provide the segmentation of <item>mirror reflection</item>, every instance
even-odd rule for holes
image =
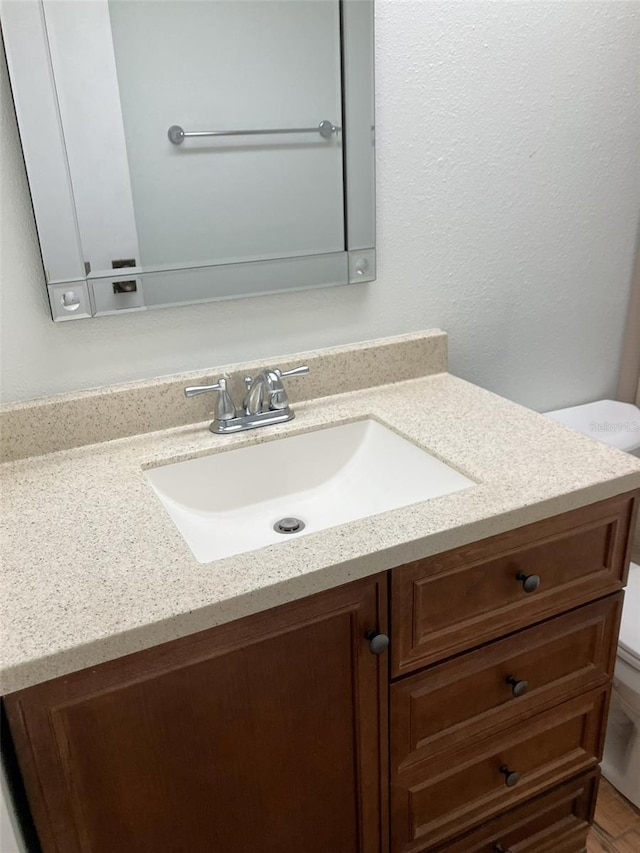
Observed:
[[[85,279],[88,305],[76,317],[285,289],[371,280],[374,276],[372,8],[366,0],[56,0],[8,0],[3,19],[11,75],[45,265],[55,319],[67,319],[73,299],[63,285]],[[38,79],[38,62],[27,67],[24,48],[37,59],[45,37],[55,112],[64,137],[60,157],[33,140],[35,116],[43,114],[43,79]],[[63,224],[65,204],[76,231],[73,236]],[[66,197],[56,186],[66,182]]]

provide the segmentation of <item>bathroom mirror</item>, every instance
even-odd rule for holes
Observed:
[[[0,6],[4,41],[53,318],[58,321],[259,294],[368,281],[375,279],[373,0],[3,0]]]

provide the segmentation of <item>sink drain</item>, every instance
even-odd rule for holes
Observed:
[[[302,520],[292,517],[287,517],[280,520],[273,525],[273,528],[277,533],[290,534],[299,532],[305,528],[305,524]]]

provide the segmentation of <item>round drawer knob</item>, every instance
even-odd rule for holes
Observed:
[[[540,577],[534,574],[530,575],[527,575],[523,572],[518,572],[515,579],[521,581],[523,589],[527,593],[531,593],[536,591],[540,585],[541,581]]]
[[[507,787],[513,787],[519,783],[520,779],[520,775],[517,771],[512,771],[505,765],[500,766],[500,772],[504,775],[505,779],[505,783]]]
[[[528,690],[528,682],[525,680],[519,680],[512,676],[508,676],[505,680],[512,688],[512,693],[514,697],[519,697],[525,694]]]
[[[386,651],[389,646],[389,638],[386,634],[379,633],[373,630],[366,631],[365,638],[368,640],[371,653],[378,655]]]
[[[498,842],[496,842],[493,846],[492,851],[493,849],[493,853],[511,853],[511,851],[505,848]]]

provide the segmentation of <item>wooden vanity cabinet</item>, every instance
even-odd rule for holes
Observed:
[[[389,853],[582,853],[593,814],[635,513],[638,494],[626,494],[250,617],[12,694],[4,699],[27,792],[44,853]],[[390,591],[390,653],[372,654],[370,632],[387,633],[387,586]]]
[[[517,853],[583,853],[594,805],[614,667],[637,495],[627,494],[392,570],[391,575],[390,799],[391,853],[495,853],[512,849]]]
[[[373,577],[15,693],[4,700],[32,812],[44,853],[329,853],[385,853],[387,814],[387,769],[386,724],[387,654],[373,655],[364,634],[370,631],[386,632],[386,576]]]

